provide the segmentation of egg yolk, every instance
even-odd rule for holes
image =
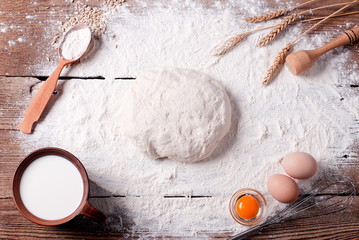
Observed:
[[[256,217],[259,211],[259,204],[257,200],[253,197],[249,195],[245,195],[247,196],[240,197],[236,203],[236,210],[239,216],[244,219],[248,220],[252,219]]]

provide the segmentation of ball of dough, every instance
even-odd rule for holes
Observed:
[[[231,123],[231,108],[228,96],[224,88],[205,74],[192,70],[172,68],[157,68],[142,73],[136,80],[135,84],[129,95],[127,109],[128,117],[127,134],[132,138],[139,149],[155,159],[167,158],[183,162],[195,162],[207,158],[214,150],[218,145],[221,140],[229,131]]]

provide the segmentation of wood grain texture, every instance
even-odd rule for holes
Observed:
[[[2,57],[0,60],[0,75],[15,76],[48,76],[53,68],[56,66],[58,58],[57,49],[51,44],[54,36],[60,32],[61,22],[74,15],[76,11],[75,5],[69,1],[53,0],[40,1],[42,2],[22,1],[0,1],[0,29],[6,28],[6,32],[0,32],[0,54]],[[328,20],[325,24],[321,25],[309,34],[328,34],[333,37],[346,30],[346,23],[357,23],[358,15],[352,15]],[[158,7],[158,2],[162,2],[166,3],[166,0],[156,0],[146,1],[148,7],[143,7],[140,1],[136,1],[128,0],[129,10],[134,13],[140,15],[146,12],[148,8]],[[215,5],[216,1],[212,0],[201,0],[204,6],[216,10]],[[315,11],[314,16],[324,16],[331,12],[327,9]],[[85,2],[91,6],[98,6],[101,0],[94,0]],[[343,49],[346,51],[357,51],[359,46],[348,46]],[[353,61],[359,61],[359,54],[352,54]],[[304,23],[303,30],[312,25],[311,23]],[[274,5],[274,1],[268,1],[268,6]],[[357,10],[355,6],[348,9],[348,11]],[[298,4],[306,0],[298,0]],[[244,14],[239,10],[238,15]],[[264,12],[268,9],[259,9]],[[328,3],[338,1],[330,0]],[[19,41],[19,37],[23,39],[23,41]],[[303,11],[309,7],[304,7]],[[120,77],[129,77],[127,76],[117,76]],[[226,2],[226,0],[221,1]]]
[[[11,182],[13,173],[23,157],[28,153],[24,152],[20,147],[19,133],[16,127],[16,122],[18,122],[32,97],[43,83],[36,78],[4,77],[0,77],[0,85],[5,87],[0,88],[1,108],[12,115],[3,114],[1,115],[4,119],[0,136],[0,180],[0,199],[4,200],[5,209],[12,204],[11,193]],[[6,226],[4,233],[5,238],[27,237],[40,238],[49,234],[55,238],[67,238],[74,239],[84,237],[91,239],[115,239],[121,236],[130,236],[131,231],[127,230],[134,224],[128,220],[134,217],[130,215],[126,215],[126,211],[123,209],[116,213],[122,215],[124,231],[102,228],[81,217],[72,222],[61,227],[51,228],[38,226],[26,220],[15,209],[1,216],[6,222],[8,218],[12,219],[10,226],[8,222],[0,223],[0,226]],[[280,238],[285,239],[299,239],[304,236],[307,237],[314,235],[312,239],[330,236],[343,237],[350,240],[354,233],[359,234],[356,223],[359,209],[354,205],[352,210],[342,215],[342,213],[331,216],[329,223],[325,218],[318,218],[308,221],[294,221],[271,227],[255,237],[254,239]],[[341,173],[351,177],[358,183],[359,179],[357,172],[359,171],[358,156],[351,152],[343,152],[343,155],[337,156],[336,168],[340,169]],[[102,210],[105,206],[111,205],[118,206],[124,205],[122,201],[123,196],[112,196],[106,192],[100,193],[95,187],[91,194],[95,195],[91,200],[95,206]],[[348,99],[357,94],[356,89],[348,85],[338,85],[339,92],[346,93],[342,97]],[[203,237],[208,235],[214,238],[231,236],[232,232],[213,233],[209,228],[208,231],[197,233]],[[146,236],[146,234],[151,234],[144,229],[139,229],[132,237]],[[86,80],[75,79],[73,80],[60,80],[60,84],[64,81],[77,81],[87,85]],[[202,198],[197,198],[195,204],[204,203],[208,199]],[[8,232],[14,232],[13,228],[19,228],[18,235],[12,235]],[[356,123],[351,131],[354,135],[359,128]],[[109,215],[114,214],[105,207],[104,211]],[[168,198],[165,200],[176,201],[180,198]],[[146,197],[139,200],[147,201]],[[16,103],[15,107],[10,103]],[[349,89],[354,91],[347,91]]]
[[[134,238],[150,236],[146,231],[134,233],[129,232],[125,229],[115,231],[102,226],[98,225],[83,217],[77,217],[72,221],[61,226],[51,227],[40,226],[30,222],[20,215],[9,198],[0,198],[0,239],[37,239],[41,238],[52,239],[117,239],[130,236]],[[324,216],[313,218],[296,220],[274,225],[264,229],[261,233],[253,235],[250,239],[356,239],[359,235],[359,228],[358,224],[359,218],[359,197],[356,198],[351,208],[344,212],[331,215],[330,217]],[[198,232],[196,237],[192,239],[207,238],[224,239],[236,233],[232,232],[213,233],[210,228],[208,231]],[[170,236],[163,236],[164,238],[173,239],[177,239]],[[192,238],[181,238],[178,239],[190,239]],[[92,202],[97,199],[91,199]],[[196,200],[201,202],[201,199]]]
[[[46,227],[33,224],[20,215],[12,202],[11,195],[11,184],[13,173],[23,157],[27,154],[20,147],[20,141],[16,127],[23,113],[33,96],[34,89],[38,89],[40,80],[52,72],[45,73],[36,66],[43,65],[43,69],[51,69],[57,62],[57,51],[51,43],[53,35],[59,32],[60,23],[75,13],[76,9],[69,1],[52,0],[34,1],[0,1],[0,29],[7,29],[0,33],[0,76],[16,76],[14,77],[0,77],[0,239],[119,239],[127,237],[148,237],[149,233],[144,230],[134,233],[129,231],[128,225],[134,224],[126,221],[126,212],[118,212],[125,218],[122,224],[119,219],[119,229],[111,229],[98,225],[83,217],[79,217],[67,224],[57,227]],[[359,197],[357,196],[352,206],[344,212],[322,217],[292,221],[268,227],[259,234],[255,235],[250,239],[359,239]],[[359,184],[359,151],[357,146],[353,146],[354,151],[343,152],[341,156],[333,156],[338,159],[336,166],[340,172],[351,177]],[[329,20],[309,34],[322,34],[327,33],[334,37],[341,31],[346,30],[346,23],[358,24],[358,15]],[[337,85],[336,89],[341,97],[340,102],[359,95],[358,82],[350,85]],[[110,196],[107,192],[100,195],[95,190],[96,196],[90,198],[90,202],[99,207],[105,202],[121,202],[122,196]],[[210,237],[217,239],[224,239],[234,234],[232,231],[217,233],[210,229],[198,233],[196,237],[179,239],[194,239]],[[342,51],[352,51],[351,59],[353,64],[359,63],[358,44],[351,46],[345,46]],[[130,5],[129,10],[139,15],[147,11],[139,2],[129,0]],[[349,126],[349,133],[357,137],[359,133],[359,119],[354,125]],[[216,0],[200,0],[206,7],[215,9]],[[155,7],[158,2],[166,2],[166,0],[148,0],[147,8]],[[322,10],[314,13],[316,17],[329,14],[329,10]],[[101,0],[92,0],[85,3],[89,5],[98,6]],[[196,198],[197,203],[204,203],[206,198]],[[274,1],[268,1],[268,5],[275,8]],[[164,235],[164,238],[173,239],[173,237]],[[260,9],[261,13],[265,13],[266,9]],[[305,23],[303,29],[311,23]],[[165,201],[173,201],[169,198]],[[352,8],[347,11],[355,10]],[[305,2],[301,0],[297,2]]]
[[[1,117],[0,128],[2,130],[15,130],[18,123],[18,119],[22,116],[21,110],[25,110],[31,100],[34,87],[41,82],[41,81],[36,78],[29,78],[25,77],[21,78],[20,77],[12,78],[6,78],[2,77],[0,84],[1,88],[0,95],[1,102],[0,100]]]

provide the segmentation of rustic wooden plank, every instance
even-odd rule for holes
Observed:
[[[67,19],[76,13],[75,5],[70,1],[52,0],[40,1],[42,2],[30,1],[0,1],[0,36],[0,54],[2,57],[0,60],[0,75],[17,76],[32,76],[49,75],[57,62],[57,50],[51,44],[53,37],[59,33],[60,24]],[[346,23],[355,23],[359,15],[354,15],[329,20],[324,24],[316,29],[310,34],[329,34],[334,36],[341,32],[338,28],[346,29]],[[135,14],[140,15],[159,7],[159,2],[164,3],[162,7],[167,5],[166,0],[156,0],[146,1],[147,5],[146,7],[139,1],[134,1],[128,0],[128,4],[125,7]],[[211,0],[201,0],[204,6],[210,8],[214,11],[221,11],[221,9],[215,7],[217,1]],[[327,15],[331,10],[326,10],[316,11],[313,16],[320,16]],[[99,6],[100,0],[86,1],[86,5]],[[354,52],[358,50],[358,46],[349,46],[344,48],[344,50]],[[276,1],[268,1],[268,5],[274,8],[278,8]],[[359,59],[358,54],[352,54],[351,58],[356,63]],[[304,29],[312,23],[304,23],[303,28]],[[237,14],[243,14],[239,6]],[[298,4],[307,0],[297,0]],[[225,4],[228,0],[220,0]],[[266,9],[258,9],[261,11],[269,11]],[[347,10],[352,11],[354,7]],[[128,19],[128,21],[133,21],[133,19]],[[129,77],[127,76],[118,76],[121,77]],[[329,3],[334,1],[327,1]]]
[[[15,236],[8,233],[9,231],[16,235],[16,238],[39,238],[48,236],[50,234],[56,238],[69,238],[73,239],[86,237],[92,239],[113,239],[130,234],[132,225],[131,220],[134,215],[117,212],[117,214],[123,215],[124,223],[124,227],[128,229],[123,232],[118,230],[102,228],[95,225],[83,218],[68,224],[64,227],[52,228],[43,227],[35,225],[22,218],[21,216],[13,217],[6,215],[1,215],[6,219],[10,219],[11,223],[5,222],[7,231],[4,231],[3,236],[10,239]],[[301,222],[292,222],[274,226],[253,238],[254,239],[282,238],[285,239],[300,239],[298,238],[313,236],[318,239],[328,236],[349,238],[357,233],[358,229],[353,223],[357,222],[357,218],[352,218],[358,209],[354,209],[352,212],[344,215],[333,215],[332,222],[324,222],[326,218]],[[25,155],[19,147],[20,143],[16,136],[16,130],[11,128],[2,130],[0,136],[0,149],[2,149],[0,157],[1,180],[2,184],[0,190],[1,194],[0,197],[11,202],[11,177],[21,159]],[[9,101],[22,95],[28,101],[31,95],[29,89],[32,85],[35,92],[39,85],[33,85],[39,81],[35,78],[28,78],[24,80],[29,84],[21,84],[13,95],[11,94],[13,87],[19,84],[21,79],[3,78],[4,81],[8,81],[2,91],[10,93],[0,95]],[[343,153],[343,156],[339,156],[343,161],[343,164],[340,160],[337,166],[342,169],[341,173],[351,176],[358,182],[359,180],[357,177],[358,165],[357,157],[351,153]],[[198,237],[210,236],[213,237],[226,237],[232,235],[232,232],[214,232],[210,230],[206,231],[202,230],[197,233]],[[106,192],[101,194],[101,198],[92,198],[93,202],[97,203],[100,209],[106,208],[104,203],[109,195]],[[136,228],[134,236],[143,237],[154,234],[143,229]],[[115,201],[117,206],[125,206],[124,199],[110,198],[111,202]],[[22,111],[26,108],[27,104],[21,104],[22,108],[17,111]],[[171,237],[169,233],[161,233],[161,235]],[[96,189],[91,193],[98,196],[98,192]],[[177,198],[169,198],[168,201],[177,201]],[[71,81],[82,81],[86,84],[86,80],[68,80]],[[345,221],[342,220],[341,216],[345,216]],[[13,214],[20,214],[14,210]],[[19,228],[18,232],[13,230]],[[107,210],[111,215],[112,211]]]
[[[16,128],[17,124],[21,121],[23,113],[30,102],[32,97],[40,86],[40,81],[36,78],[18,78],[0,77],[0,85],[2,86],[0,89],[0,118],[2,133],[0,138],[1,154],[0,164],[3,166],[0,171],[6,171],[0,175],[0,180],[6,184],[0,186],[1,193],[0,197],[9,197],[11,194],[9,186],[11,185],[10,181],[13,173],[18,163],[29,152],[24,152],[20,147],[21,135]],[[334,167],[339,169],[341,173],[345,174],[351,177],[356,181],[359,182],[359,177],[356,173],[359,169],[358,161],[359,157],[354,146],[345,151],[341,151],[339,156],[332,156],[338,159],[335,164],[327,167]],[[95,84],[94,80],[87,81],[89,80],[73,79],[75,80],[66,80],[60,81],[59,88],[66,81],[72,81],[77,82],[80,84]],[[358,121],[351,126],[352,130],[348,133],[356,137],[359,123]],[[355,91],[344,91],[346,95],[345,98],[350,99],[356,96],[357,92]],[[340,88],[351,89],[350,86],[346,86],[340,85]],[[208,195],[202,192],[200,193],[193,193],[199,195]],[[331,101],[341,101],[338,99],[332,99]],[[102,79],[98,82],[105,83]],[[48,111],[47,109],[45,112],[45,116]],[[119,79],[119,84],[122,82]]]
[[[22,117],[23,113],[30,103],[32,98],[41,85],[41,81],[37,78],[33,77],[0,77],[0,121],[0,129],[14,130],[18,129],[16,127]],[[348,100],[355,101],[356,97],[359,93],[359,88],[352,84],[348,84],[344,85],[342,84],[340,85],[335,85],[334,87],[339,93],[341,97],[340,99],[331,99],[334,101],[338,101]],[[359,132],[359,119],[355,124],[349,127],[351,135]],[[58,89],[62,86],[66,80],[59,80]],[[84,80],[83,84],[86,84],[87,79],[83,79]],[[73,79],[76,81],[81,81],[81,79]],[[49,109],[45,109],[45,115],[47,110]],[[97,79],[101,81],[104,79]],[[91,80],[97,80],[95,78]],[[120,81],[122,79],[117,79]]]
[[[0,202],[0,238],[11,239],[31,239],[48,238],[56,239],[60,238],[71,239],[117,239],[128,236],[131,232],[100,227],[86,219],[80,218],[64,226],[51,228],[38,226],[24,219],[16,210],[11,202],[11,181],[12,175],[18,164],[25,155],[19,147],[20,143],[16,136],[16,124],[31,99],[31,93],[30,89],[37,88],[38,78],[1,78],[0,85]],[[69,2],[56,0],[43,2],[34,5],[29,1],[21,1],[17,2],[5,1],[0,1],[0,11],[5,12],[0,14],[0,30],[5,26],[9,26],[6,34],[0,32],[0,53],[2,57],[0,61],[0,75],[25,76],[38,76],[39,70],[33,67],[39,63],[43,63],[46,69],[55,64],[56,57],[56,51],[51,45],[52,36],[58,32],[59,22],[64,20],[66,16],[72,16],[75,10]],[[327,217],[296,221],[270,227],[251,239],[338,239],[356,239],[359,234],[358,223],[359,209],[358,198],[357,196],[353,206],[349,211]],[[350,176],[359,182],[357,174],[359,167],[358,161],[359,157],[358,151],[349,151],[335,157],[340,158],[337,168],[344,174]],[[337,30],[339,25],[345,28],[344,20],[339,18],[332,20],[317,29],[312,33],[323,33],[327,31]],[[156,6],[157,0],[150,0],[145,10],[141,4],[132,3],[131,10],[139,15]],[[210,236],[214,238],[223,238],[232,235],[232,232],[222,233],[214,232],[210,230],[199,232],[195,238]],[[358,94],[357,87],[353,86],[344,86],[346,94],[351,89],[353,96]],[[91,200],[100,205],[107,195],[105,192],[101,198],[94,198]],[[144,237],[151,233],[144,231],[135,233],[132,237]],[[214,8],[214,0],[203,0],[204,5]],[[358,123],[350,127],[352,134],[358,133]],[[343,48],[354,52],[358,50],[358,45]],[[348,22],[356,22],[357,16],[345,17]],[[359,61],[359,55],[353,53],[351,61],[355,62]],[[316,16],[328,14],[327,11],[316,12]],[[97,5],[97,1],[90,1],[90,5]],[[26,41],[22,42],[18,39],[26,37]],[[50,62],[46,61],[47,56],[51,58]],[[14,41],[15,45],[10,44],[9,41]],[[162,236],[172,238],[169,234]],[[124,221],[131,221],[129,217]]]
[[[19,122],[18,121],[21,117],[24,111],[31,100],[33,90],[36,84],[42,82],[35,78],[0,78],[0,84],[1,88],[0,93],[0,119],[1,117],[0,125],[0,129],[10,129],[14,130]]]
[[[21,149],[19,141],[15,137],[16,132],[8,130],[0,130],[0,172],[1,178],[0,183],[1,181],[0,188],[0,198],[8,198],[12,196],[11,192],[12,178],[15,171],[22,158],[25,156]]]
[[[109,228],[102,228],[81,217],[73,222],[61,227],[51,228],[38,226],[29,222],[18,214],[20,213],[13,209],[10,212],[11,199],[11,177],[21,159],[27,153],[22,153],[19,148],[20,142],[16,139],[14,130],[1,130],[0,139],[0,183],[0,196],[1,200],[7,201],[3,211],[0,206],[0,228],[1,236],[7,239],[30,238],[44,238],[51,235],[54,238],[64,238],[79,239],[85,237],[91,239],[116,239],[122,236],[128,236],[132,232],[127,230],[123,232]],[[343,214],[333,215],[329,222],[324,218],[307,221],[289,222],[282,225],[276,225],[265,230],[260,234],[252,238],[255,239],[267,239],[272,238],[276,239],[280,238],[285,239],[299,239],[303,237],[309,237],[317,239],[337,237],[350,238],[359,233],[356,224],[358,221],[356,212],[358,209],[354,203],[353,211]],[[346,162],[338,164],[344,174],[354,177],[357,183],[359,180],[357,177],[358,167],[358,162],[356,157],[342,155],[342,157]],[[216,238],[226,237],[232,235],[232,232],[219,232],[207,231],[199,231],[195,238],[209,236]],[[98,205],[100,209],[104,208],[104,201],[109,194],[105,193],[99,198],[92,198],[92,201]],[[143,230],[137,232],[132,236],[145,237],[154,233]],[[123,216],[125,224],[124,226],[130,229],[131,225],[131,215]],[[124,202],[115,198],[110,198],[116,200],[118,206],[124,206]],[[36,82],[36,79],[27,79],[31,82]],[[98,195],[96,190],[91,194]],[[177,199],[165,199],[170,201],[178,200]],[[172,237],[164,233],[163,236]],[[107,210],[109,214],[113,212]],[[346,167],[349,164],[351,168]],[[27,90],[25,94],[29,94]],[[117,213],[122,215],[125,213]]]
[[[147,237],[154,236],[155,233],[145,230],[141,232],[131,232],[131,223],[125,223],[130,220],[125,220],[122,230],[114,231],[114,224],[111,228],[104,226],[100,226],[83,217],[79,217],[64,225],[56,227],[47,227],[37,225],[27,220],[21,216],[14,206],[11,199],[7,198],[0,198],[0,233],[0,238],[13,239],[37,239],[41,238],[54,239],[84,239],[118,239],[121,237]],[[351,208],[339,213],[333,214],[329,216],[324,216],[290,221],[280,224],[273,225],[254,235],[249,239],[355,239],[359,234],[359,227],[357,223],[359,222],[359,197],[356,197]],[[215,232],[212,228],[197,232],[196,238],[209,238],[224,239],[236,233],[232,231],[224,232]],[[166,238],[176,239],[177,238],[165,234],[162,236]],[[194,239],[185,236],[178,239]],[[126,212],[120,212],[119,215],[126,216]],[[91,199],[91,201],[99,200],[104,202],[104,199]],[[196,199],[197,203],[203,201],[203,199]],[[117,225],[121,226],[120,221]]]

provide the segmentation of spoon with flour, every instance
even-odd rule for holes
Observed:
[[[75,62],[91,49],[93,45],[91,31],[87,25],[82,24],[78,24],[71,28],[64,36],[59,48],[59,54],[60,58],[58,66],[42,85],[37,93],[26,110],[24,114],[24,118],[22,122],[18,125],[18,129],[24,133],[30,134],[32,130],[33,124],[38,121],[50,98],[55,89],[60,75],[63,68],[67,65]]]

